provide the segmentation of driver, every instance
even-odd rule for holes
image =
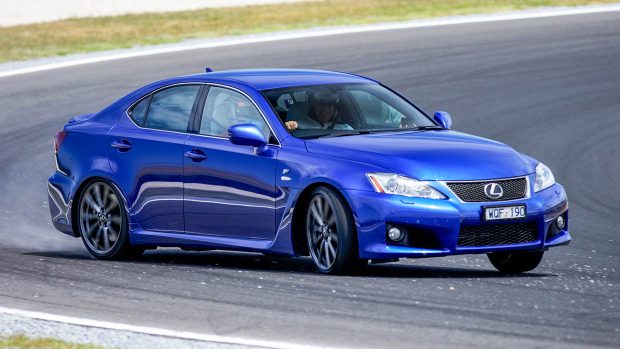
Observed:
[[[285,126],[291,131],[299,129],[327,129],[354,130],[349,124],[338,123],[337,112],[336,107],[339,101],[339,97],[337,93],[325,92],[317,92],[310,95],[308,115],[297,120],[289,121],[285,122]]]

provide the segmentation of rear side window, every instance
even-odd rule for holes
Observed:
[[[189,119],[200,88],[200,85],[184,85],[169,88],[155,93],[152,97],[146,113],[146,119],[144,123],[144,127],[170,131],[183,132],[187,131]],[[136,110],[142,101],[136,106],[132,113],[132,118],[137,119]]]
[[[150,101],[150,96],[141,101],[133,107],[133,108],[129,114],[132,119],[136,124],[140,126],[144,126],[144,122],[146,118],[146,115]]]

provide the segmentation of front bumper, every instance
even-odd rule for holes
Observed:
[[[465,203],[461,202],[450,192],[449,199],[441,200],[409,198],[366,191],[348,190],[346,195],[354,213],[358,234],[359,257],[370,259],[389,259],[410,257],[414,258],[466,254],[484,253],[514,250],[544,250],[550,247],[568,244],[571,239],[568,229],[568,204],[565,190],[560,184],[556,184],[538,193],[532,192],[531,197],[507,202]],[[467,246],[459,245],[458,240],[462,227],[484,227],[484,225],[526,223],[534,229],[536,237],[524,243]],[[482,220],[482,206],[514,205],[525,204],[527,215],[524,219],[503,221],[490,223]],[[388,225],[396,225],[407,229],[408,239],[406,245],[388,242],[386,231]],[[556,229],[555,220],[562,214],[566,222],[562,230]],[[447,194],[445,188],[436,188]]]

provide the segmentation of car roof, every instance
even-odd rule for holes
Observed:
[[[246,84],[258,90],[262,90],[286,87],[327,84],[344,83],[374,83],[373,80],[360,76],[346,73],[320,70],[292,69],[250,69],[246,70],[232,70],[215,72],[215,71],[187,76],[193,79],[198,78],[203,81],[208,82],[233,82]]]

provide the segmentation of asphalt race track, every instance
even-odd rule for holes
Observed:
[[[318,345],[361,348],[460,347],[618,347],[620,340],[620,156],[620,12],[342,35],[167,54],[79,66],[0,79],[0,301],[0,306],[177,330]],[[373,77],[403,92],[428,111],[446,110],[452,113],[454,129],[502,141],[547,163],[569,194],[572,244],[549,251],[537,271],[519,276],[503,276],[496,273],[484,255],[420,260],[402,260],[398,263],[370,266],[363,275],[342,277],[325,276],[314,273],[309,259],[275,259],[256,254],[219,252],[184,252],[174,249],[152,251],[136,262],[104,262],[91,259],[80,241],[57,232],[51,227],[46,194],[46,178],[53,172],[52,137],[69,117],[99,110],[117,98],[146,83],[169,76],[201,72],[207,65],[217,70],[258,67],[297,67],[348,71]]]

